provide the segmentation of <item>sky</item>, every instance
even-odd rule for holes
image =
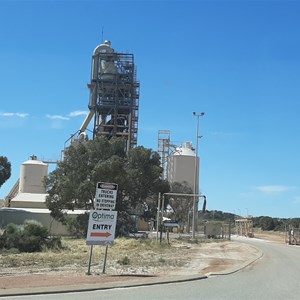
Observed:
[[[190,140],[196,146],[197,119],[191,112],[205,112],[199,123],[199,135],[203,136],[199,141],[198,153],[201,161],[200,174],[200,190],[207,198],[207,209],[231,212],[239,215],[268,216],[282,218],[300,217],[300,161],[299,157],[300,141],[299,135],[300,129],[299,115],[300,109],[300,1],[277,0],[195,1],[190,0],[116,1],[84,1],[0,0],[0,155],[7,157],[12,166],[12,176],[0,189],[0,198],[4,198],[19,178],[20,165],[34,155],[43,160],[59,160],[70,136],[79,129],[88,111],[89,91],[86,85],[90,80],[92,54],[95,47],[105,40],[110,40],[115,51],[133,53],[137,67],[137,77],[140,82],[140,99],[138,133],[138,145],[157,150],[159,130],[170,130],[171,142],[177,145]],[[55,168],[51,163],[48,170]]]

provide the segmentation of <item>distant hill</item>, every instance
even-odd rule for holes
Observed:
[[[274,218],[267,216],[261,216],[257,217],[251,217],[253,221],[253,226],[256,228],[260,228],[263,230],[269,230],[282,231],[286,230],[291,226],[295,228],[300,228],[300,218]],[[199,211],[199,221],[233,221],[244,217],[234,214],[216,210],[210,211],[207,210],[205,214]]]

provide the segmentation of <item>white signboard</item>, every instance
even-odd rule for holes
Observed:
[[[96,189],[95,204],[95,208],[98,209],[109,209],[114,210],[116,205],[117,193],[118,185],[114,183],[112,183],[98,182],[97,185]]]
[[[114,242],[116,225],[117,217],[117,211],[92,210],[90,212],[88,228],[86,243],[88,245],[112,245]]]

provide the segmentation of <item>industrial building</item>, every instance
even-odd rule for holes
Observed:
[[[171,143],[170,138],[170,130],[159,130],[158,135],[158,152],[161,158],[161,166],[163,169],[163,178],[169,181],[169,183],[178,182],[187,182],[194,192],[195,194],[199,194],[199,183],[200,159],[196,154],[195,150],[192,146],[192,142],[185,142],[179,146]]]
[[[48,165],[45,163],[39,160],[38,161],[36,156],[32,156],[31,159],[21,164],[19,181],[17,183],[18,192],[16,194],[16,190],[11,192],[9,196],[9,207],[26,208],[46,208],[45,200],[47,195],[43,181],[44,177],[48,175]]]
[[[71,142],[86,139],[87,135],[86,131],[89,124],[93,118],[93,139],[98,136],[115,137],[124,137],[126,141],[126,150],[131,149],[137,145],[138,122],[139,100],[139,83],[136,78],[136,68],[133,54],[115,52],[108,40],[94,48],[92,59],[91,81],[88,85],[90,90],[89,109],[89,113],[78,131],[72,137]],[[33,219],[40,222],[49,229],[50,234],[67,234],[66,228],[51,217],[46,205],[46,199],[47,195],[43,181],[44,177],[48,175],[48,164],[32,156],[31,159],[23,163],[20,170],[20,178],[13,187],[6,199],[6,207],[0,209],[0,228],[11,222],[18,224],[22,224],[26,219]],[[67,214],[75,214],[83,213],[83,211],[71,211]]]
[[[87,127],[93,118],[93,139],[97,136],[105,136],[109,138],[114,136],[119,137],[124,137],[126,140],[126,149],[127,151],[137,145],[138,123],[139,101],[139,89],[140,85],[136,78],[136,68],[133,54],[115,52],[108,40],[96,47],[93,53],[92,60],[91,80],[88,86],[90,90],[89,109],[89,113],[83,123],[78,132],[79,138],[85,138]]]
[[[68,231],[66,227],[52,218],[46,204],[46,199],[47,193],[43,182],[44,177],[48,175],[48,164],[37,159],[37,157],[33,155],[30,160],[28,160],[21,164],[20,171],[20,175],[19,179],[11,190],[9,194],[6,198],[6,207],[0,209],[0,228],[5,227],[8,223],[22,224],[27,220],[34,220],[39,222],[48,229],[50,235],[67,235]],[[69,212],[75,215],[82,212],[76,211],[78,212]]]

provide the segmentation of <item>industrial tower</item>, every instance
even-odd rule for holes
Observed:
[[[164,179],[168,179],[168,161],[170,153],[170,130],[159,130],[158,133],[158,152],[160,156],[161,160],[161,166],[163,169],[163,174],[162,178]]]
[[[134,55],[126,53],[116,53],[108,40],[96,47],[93,53],[92,60],[91,82],[88,85],[90,92],[90,97],[88,106],[90,111],[79,130],[79,135],[82,139],[86,135],[85,130],[94,116],[93,135],[93,139],[97,136],[105,136],[109,138],[114,137],[125,137],[127,142],[126,147],[127,151],[137,145],[138,120],[139,100],[139,83],[136,78],[136,67],[134,63]]]

